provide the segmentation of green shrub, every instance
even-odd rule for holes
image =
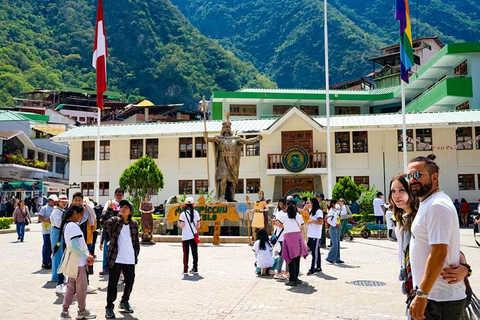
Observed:
[[[344,176],[346,177],[340,179],[335,185],[332,192],[332,199],[337,199],[344,198],[348,202],[356,202],[359,198],[362,192],[361,188],[354,183],[348,176]]]
[[[356,222],[373,222],[375,221],[375,217],[374,214],[366,214],[368,215],[362,214],[353,214],[352,217],[355,223]]]
[[[373,204],[373,200],[378,192],[378,188],[377,190],[374,184],[372,188],[368,189],[363,185],[360,186],[362,193],[358,201],[360,208],[360,213],[365,217],[364,220],[367,220],[367,216],[372,213],[374,212]]]
[[[13,223],[13,218],[6,217],[8,218],[0,218],[0,229],[9,229]]]

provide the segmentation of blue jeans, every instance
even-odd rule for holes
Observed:
[[[63,236],[59,238],[58,238],[60,231],[59,229],[53,228],[52,228],[50,236],[51,242],[52,252],[53,254],[53,250],[57,243],[57,241],[60,242],[60,246],[57,252],[53,255],[52,260],[51,281],[57,281],[59,285],[64,283],[64,278],[63,274],[58,274],[57,271],[60,265],[64,250],[64,241]]]
[[[334,262],[338,262],[341,261],[340,256],[340,242],[339,227],[337,227],[329,226],[329,230],[330,238],[332,242],[332,246],[326,259],[328,261]]]
[[[108,270],[107,260],[108,254],[108,247],[107,240],[104,240],[103,249],[103,270]]]
[[[20,222],[22,223],[17,222],[16,225],[16,231],[18,236],[22,241],[24,240],[25,228],[25,222]]]
[[[42,259],[42,264],[47,265],[51,264],[52,262],[51,258],[52,252],[51,245],[50,234],[44,234],[43,237]]]

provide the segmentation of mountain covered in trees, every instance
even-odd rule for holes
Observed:
[[[204,35],[218,40],[221,45],[245,61],[250,61],[262,72],[273,79],[281,88],[324,88],[324,54],[323,1],[314,0],[171,0]],[[395,0],[354,1],[350,0],[328,0],[329,55],[331,83],[338,83],[366,75],[372,71],[372,64],[367,59],[380,54],[379,48],[398,43],[399,22],[394,19]],[[480,2],[476,0],[409,0],[413,38],[437,36],[445,43],[480,40]]]
[[[109,57],[107,61],[108,90],[121,91],[123,99],[133,101],[141,97],[146,97],[156,103],[186,103],[192,105],[204,94],[208,96],[213,90],[234,90],[244,87],[275,87],[275,83],[259,73],[252,63],[239,60],[230,52],[222,48],[217,42],[202,35],[169,0],[103,0]],[[35,88],[60,89],[67,87],[95,87],[95,71],[92,67],[93,42],[96,11],[96,0],[2,0],[0,4],[0,106],[13,104],[12,97],[18,97],[20,93],[29,91]]]

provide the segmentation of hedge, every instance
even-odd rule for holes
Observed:
[[[13,218],[8,217],[6,218],[0,218],[0,229],[9,229],[13,223]]]
[[[374,222],[375,220],[375,215],[373,214],[368,214],[366,220],[364,220],[364,215],[362,214],[353,214],[352,217],[355,222]]]

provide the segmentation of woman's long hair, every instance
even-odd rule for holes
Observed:
[[[405,173],[398,173],[392,178],[390,183],[389,202],[392,207],[393,212],[396,220],[399,224],[399,227],[401,227],[406,231],[411,232],[411,226],[418,210],[419,204],[419,199],[413,195],[405,178],[406,177]],[[409,198],[407,204],[411,208],[412,212],[405,217],[404,216],[404,210],[396,206],[394,201],[391,189],[394,181],[399,181],[402,185],[407,193]]]
[[[297,210],[295,205],[293,204],[289,204],[287,208],[287,212],[288,218],[293,219],[295,219],[297,214]]]
[[[265,229],[261,229],[258,231],[257,238],[260,242],[259,248],[260,250],[264,250],[268,249],[266,247],[267,242],[271,247],[271,245],[267,231]]]
[[[194,223],[194,205],[192,204],[185,204],[185,206],[184,210],[187,215],[187,212],[186,211],[188,210],[190,214],[190,219],[189,219],[192,224]]]
[[[310,215],[312,216],[315,215],[318,210],[321,210],[320,207],[318,200],[314,197],[315,198],[310,198],[310,202],[312,203],[312,207],[310,211]]]
[[[58,251],[61,244],[60,241],[66,224],[70,219],[73,216],[74,212],[81,213],[85,212],[84,211],[84,206],[73,205],[68,208],[68,209],[63,215],[59,234],[53,251],[53,255],[55,255],[57,251]]]
[[[283,199],[279,199],[278,202],[277,207],[277,211],[284,211],[282,210],[285,209],[280,207],[280,203],[284,204],[285,206],[285,200]]]
[[[330,199],[330,205],[328,205],[328,209],[333,209],[331,208],[335,209],[335,205],[337,204],[337,200],[336,199],[332,199],[331,201]]]

